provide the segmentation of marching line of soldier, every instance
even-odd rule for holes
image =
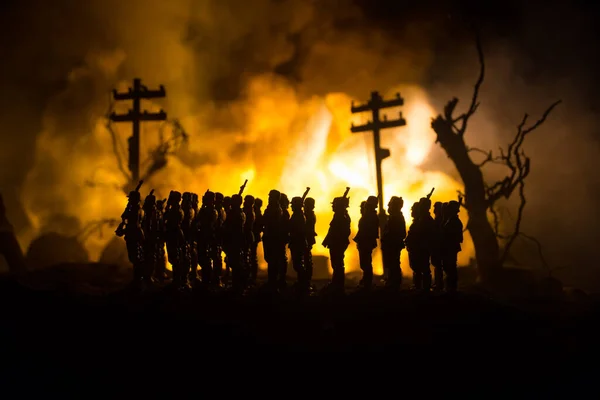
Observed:
[[[200,200],[196,193],[171,191],[167,200],[157,200],[152,190],[143,203],[139,191],[143,181],[128,195],[128,203],[116,232],[117,236],[125,238],[129,260],[133,265],[135,284],[150,284],[154,281],[164,282],[166,278],[166,260],[172,265],[173,273],[172,283],[177,288],[183,289],[198,283],[215,288],[223,287],[229,271],[232,289],[242,291],[256,283],[258,268],[257,250],[261,241],[267,268],[267,289],[280,290],[287,288],[288,247],[291,255],[292,266],[297,275],[296,290],[307,293],[314,291],[311,285],[313,270],[312,249],[316,242],[315,200],[307,196],[310,188],[302,195],[289,200],[287,195],[276,190],[270,190],[264,214],[262,200],[249,195],[243,196],[247,179],[238,192],[230,197],[207,190]],[[384,267],[388,274],[385,286],[398,290],[403,282],[400,261],[401,251],[406,248],[413,273],[414,288],[427,291],[433,287],[430,264],[434,266],[435,289],[443,291],[445,285],[447,291],[455,291],[457,287],[457,256],[461,249],[463,227],[458,215],[461,202],[436,203],[434,207],[435,219],[430,216],[432,190],[430,194],[413,205],[411,212],[413,220],[408,233],[402,212],[403,198],[394,196],[390,199],[381,237],[381,245]],[[329,251],[333,274],[327,291],[343,292],[345,284],[345,252],[350,244],[351,220],[348,213],[350,188],[346,188],[345,194],[332,200],[333,217],[327,234],[322,243]],[[358,231],[355,237],[363,276],[359,287],[368,291],[373,285],[372,253],[379,237],[378,197],[372,196],[362,203]]]

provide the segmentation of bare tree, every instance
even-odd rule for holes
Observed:
[[[557,101],[550,106],[535,123],[526,126],[529,115],[525,114],[517,129],[516,135],[506,150],[501,148],[497,154],[468,146],[465,142],[464,138],[470,118],[475,114],[479,105],[479,92],[485,76],[485,67],[484,56],[479,36],[476,35],[476,47],[480,65],[480,73],[475,85],[470,105],[467,111],[457,116],[453,116],[459,99],[454,98],[447,103],[442,114],[433,119],[431,125],[437,136],[437,140],[455,165],[462,179],[465,188],[463,205],[468,212],[469,220],[466,228],[470,231],[474,243],[478,270],[481,280],[490,282],[501,269],[508,256],[515,239],[519,236],[526,199],[524,192],[526,179],[530,171],[530,160],[522,148],[525,137],[544,123],[551,112],[561,101]],[[498,200],[509,197],[517,190],[520,200],[513,233],[502,236],[498,230],[499,220],[495,206]],[[490,185],[485,180],[482,168],[489,163],[504,165],[510,171],[506,177]],[[480,153],[485,155],[485,160],[476,163],[471,157],[471,153]],[[493,224],[488,217],[488,212],[493,215]],[[502,250],[499,241],[504,241]]]

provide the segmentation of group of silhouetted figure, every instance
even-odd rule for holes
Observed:
[[[143,285],[167,280],[166,260],[172,265],[172,285],[179,290],[197,285],[213,288],[222,288],[227,280],[233,290],[242,291],[256,284],[259,267],[257,251],[262,241],[264,258],[267,264],[267,280],[265,288],[277,291],[287,289],[288,248],[297,278],[295,289],[303,294],[315,291],[312,285],[313,265],[312,251],[318,236],[316,232],[315,200],[307,196],[310,188],[302,195],[289,200],[287,195],[276,190],[269,191],[267,206],[262,212],[263,200],[250,195],[242,196],[247,180],[238,193],[229,197],[207,190],[200,201],[196,193],[171,191],[167,200],[157,200],[152,190],[142,203],[139,189],[142,183],[128,195],[128,204],[122,216],[122,222],[114,233],[125,238],[129,260],[133,265],[134,283]],[[433,209],[434,217],[430,215],[432,190],[430,194],[413,204],[411,211],[412,223],[407,231],[402,209],[404,204],[402,197],[392,197],[388,204],[387,213],[377,213],[379,197],[371,196],[361,203],[361,216],[355,238],[363,276],[358,287],[368,291],[373,285],[372,255],[381,233],[382,262],[386,272],[385,287],[398,291],[403,283],[400,262],[401,251],[406,248],[413,273],[413,287],[419,290],[456,291],[458,282],[457,259],[463,239],[463,226],[459,218],[460,200],[444,203],[436,202]],[[345,194],[332,200],[333,217],[322,245],[329,250],[331,266],[334,272],[326,291],[343,292],[345,285],[345,252],[350,244],[351,220],[348,213],[349,201],[347,188]],[[432,280],[431,264],[435,268]]]

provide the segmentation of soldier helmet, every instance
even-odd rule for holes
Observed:
[[[259,208],[262,207],[263,203],[263,200],[259,198],[255,198],[254,202],[254,206],[255,208]]]
[[[448,201],[447,209],[449,212],[458,213],[460,210],[460,203],[457,201],[453,200],[449,202]]]
[[[215,201],[218,202],[223,202],[224,198],[224,195],[222,193],[218,192],[216,192],[215,195]]]
[[[269,193],[269,198],[273,199],[277,199],[279,202],[280,196],[281,198],[281,193],[277,190],[271,190]]]
[[[246,195],[244,198],[244,206],[248,207],[252,207],[254,204],[255,200],[254,196],[250,195]]]
[[[377,208],[378,204],[378,197],[374,196],[369,196],[366,201],[366,205],[371,206],[369,207]]]
[[[168,202],[170,204],[179,204],[182,198],[182,196],[180,192],[176,191],[171,191],[169,195]]]
[[[397,208],[402,209],[404,202],[402,197],[394,196],[392,196],[388,204],[388,207],[393,208]]]
[[[305,209],[308,209],[313,210],[315,207],[315,199],[311,197],[308,197],[304,199],[304,205]]]
[[[349,206],[349,199],[346,197],[337,197],[333,199],[332,204],[335,207],[348,208]]]
[[[128,196],[127,196],[130,202],[140,202],[141,200],[141,196],[139,192],[137,191],[133,191],[129,192]]]
[[[242,206],[243,201],[242,196],[238,195],[239,194],[235,194],[231,196],[230,201],[231,207],[233,207],[238,208]]]
[[[231,197],[229,196],[225,196],[223,199],[223,203],[226,207],[227,206],[231,205]]]
[[[284,207],[287,207],[289,204],[290,203],[287,195],[283,193],[281,193],[280,196],[280,205]]]
[[[148,194],[150,195],[147,195],[144,201],[144,207],[150,207],[155,205],[156,203],[156,197],[152,194]]]
[[[302,197],[293,197],[291,201],[291,204],[292,208],[302,208],[304,203]]]
[[[163,200],[159,200],[156,202],[156,206],[159,210],[163,210],[164,206],[164,204],[165,204],[167,200],[165,199],[161,199]]]
[[[210,191],[206,191],[204,194],[202,199],[203,203],[207,203],[214,202],[215,200],[215,193]]]
[[[424,207],[422,208],[425,209],[430,210],[431,206],[431,200],[425,197],[424,197],[419,200],[420,207]]]

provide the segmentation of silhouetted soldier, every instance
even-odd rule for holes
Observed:
[[[224,250],[232,272],[232,283],[234,288],[241,289],[243,284],[243,274],[242,253],[245,243],[244,227],[245,221],[245,217],[241,208],[243,200],[241,196],[236,194],[231,197],[230,208],[224,224]]]
[[[285,240],[285,244],[288,245],[289,243],[290,221],[289,204],[290,204],[287,194],[281,193],[280,200],[280,204],[282,212],[282,218],[280,222],[280,233],[281,237]],[[279,255],[282,257],[280,265],[279,277],[279,285],[282,289],[286,287],[287,273],[288,263],[287,252],[284,247],[284,251]]]
[[[335,291],[344,292],[345,276],[344,258],[346,250],[350,244],[349,237],[351,233],[351,220],[347,211],[349,204],[349,199],[346,196],[334,198],[332,205],[332,209],[334,213],[327,235],[322,244],[324,247],[329,249],[331,263],[333,271],[332,281],[329,287]]]
[[[213,272],[213,260],[210,256],[217,252],[214,249],[218,247],[217,238],[217,226],[219,222],[219,214],[215,207],[215,193],[207,190],[203,196],[202,201],[202,206],[199,211],[197,219],[197,248],[198,258],[201,270],[203,284],[207,284],[214,283],[213,276],[216,276]]]
[[[144,241],[143,245],[144,249],[144,262],[145,264],[142,278],[146,283],[151,283],[158,257],[158,217],[156,207],[156,198],[153,194],[154,188],[146,198],[145,198],[143,206],[144,216],[142,223],[142,228],[144,235]]]
[[[400,289],[402,282],[402,274],[400,261],[402,248],[406,247],[404,241],[406,237],[406,224],[405,219],[402,213],[402,208],[404,203],[402,198],[393,196],[388,203],[388,216],[382,232],[381,245],[383,260],[388,269],[388,279],[385,286],[395,289]]]
[[[303,201],[302,197],[294,197],[291,202],[292,214],[290,218],[289,226],[290,230],[289,243],[293,267],[297,275],[297,288],[303,291],[308,290],[309,286],[306,270],[304,264],[304,258],[307,245],[306,222],[303,210]]]
[[[194,211],[192,204],[192,194],[189,192],[185,192],[182,196],[181,206],[184,216],[182,223],[182,230],[184,234],[185,241],[185,245],[183,249],[183,259],[181,265],[181,271],[184,276],[181,277],[183,285],[187,285],[190,272],[192,259],[191,252],[192,246],[195,247],[194,241],[193,222],[195,218]]]
[[[405,240],[409,261],[409,265],[413,273],[413,284],[416,289],[422,289],[422,276],[418,269],[418,254],[417,256],[419,229],[418,225],[419,215],[419,202],[414,202],[411,208],[411,215],[412,221]]]
[[[189,278],[190,282],[196,283],[198,280],[198,261],[197,242],[198,226],[197,217],[199,210],[199,199],[197,193],[191,193],[191,207],[192,211],[190,227],[190,232],[188,240],[190,257],[190,265]]]
[[[231,197],[229,196],[225,196],[223,200],[223,208],[225,217],[225,221],[231,209]],[[225,281],[229,280],[231,276],[231,271],[229,263],[228,264],[227,252],[225,252],[224,262],[225,264],[225,268],[224,275],[223,277]],[[223,237],[223,240],[225,240],[225,237]]]
[[[226,218],[226,214],[223,205],[224,201],[224,197],[222,193],[216,191],[215,196],[215,208],[218,213],[218,219],[215,228],[215,244],[211,249],[211,257],[213,266],[213,270],[212,278],[216,286],[221,286],[221,278],[223,267],[222,249],[223,237],[223,225]]]
[[[435,225],[435,229],[431,239],[432,239],[431,259],[431,264],[434,268],[434,287],[436,291],[443,291],[444,287],[444,274],[442,266],[442,228],[444,223],[443,210],[443,203],[437,201],[434,205],[433,209]]]
[[[378,198],[374,196],[369,196],[367,200],[361,204],[361,217],[359,221],[358,232],[353,240],[357,243],[359,257],[360,267],[363,272],[363,277],[360,283],[363,288],[367,289],[372,286],[373,276],[372,252],[377,246],[377,240],[379,237],[379,219],[377,213]]]
[[[171,191],[167,203],[167,208],[165,212],[166,239],[168,259],[173,269],[173,282],[176,287],[181,287],[185,286],[186,277],[184,271],[186,242],[182,226],[184,218],[184,212],[180,205],[182,194],[176,191]]]
[[[255,222],[254,220],[253,233],[254,241],[251,248],[250,257],[249,264],[250,262],[250,281],[253,285],[256,281],[258,272],[258,248],[259,244],[262,240],[261,236],[264,228],[263,216],[262,211],[263,201],[259,198],[254,199],[254,206],[253,206]]]
[[[306,278],[310,289],[313,273],[313,268],[312,249],[316,242],[316,238],[317,234],[315,229],[316,223],[316,216],[314,211],[315,207],[315,199],[309,197],[304,200],[304,212],[306,224],[307,247],[306,248],[304,258],[304,264],[306,272]]]
[[[134,279],[134,283],[140,283],[143,277],[144,267],[144,251],[143,246],[144,238],[143,231],[141,226],[144,214],[141,205],[141,198],[139,189],[143,181],[140,181],[135,190],[130,192],[128,196],[128,203],[124,212],[121,217],[122,221],[115,233],[120,237],[124,235],[129,259],[133,266]]]
[[[417,206],[417,218],[413,223],[409,232],[409,236],[412,234],[410,241],[412,250],[413,280],[415,284],[415,288],[430,291],[432,280],[430,265],[431,250],[432,237],[435,231],[435,223],[430,214],[431,202],[430,198],[421,198]]]
[[[445,223],[442,230],[442,263],[446,277],[446,285],[449,292],[457,291],[458,276],[457,267],[457,256],[461,249],[461,245],[463,241],[463,225],[458,216],[460,209],[460,203],[456,201],[450,201],[446,208]]]
[[[254,247],[255,242],[254,233],[255,215],[254,210],[254,204],[255,200],[253,196],[249,195],[244,196],[243,212],[245,217],[244,230],[244,234],[245,238],[243,252],[242,251],[243,274],[244,283],[247,283],[252,269],[251,262],[252,250]]]
[[[166,237],[166,229],[164,216],[165,212],[164,208],[167,200],[163,199],[156,202],[157,222],[157,257],[154,274],[155,278],[162,283],[166,280],[166,267],[167,261],[165,249]]]
[[[264,257],[268,267],[268,285],[272,287],[276,287],[279,275],[281,269],[282,253],[285,254],[286,239],[281,236],[281,222],[283,215],[280,204],[281,193],[276,190],[269,191],[268,203],[263,216],[263,228],[264,226],[262,241],[263,241]]]

